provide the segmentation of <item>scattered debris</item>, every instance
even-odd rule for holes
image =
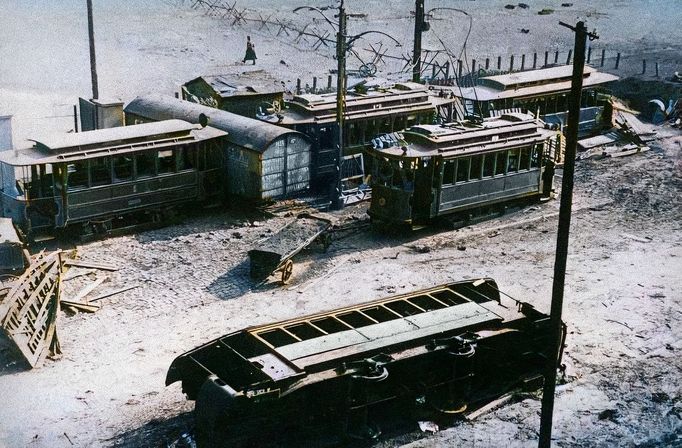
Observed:
[[[548,8],[544,8],[538,12],[538,15],[548,15],[553,13],[555,11],[552,9]]]
[[[564,7],[572,7],[573,5],[573,3],[562,3],[561,6]]]
[[[621,235],[625,238],[644,243],[649,243],[654,240],[653,239],[649,237],[641,237],[627,233],[621,233]]]
[[[38,254],[33,262],[12,286],[7,294],[0,304],[0,325],[9,337],[15,344],[32,368],[39,367],[47,356],[57,356],[62,353],[57,335],[57,321],[60,297],[60,280],[63,267],[60,250],[46,255],[42,253]]]
[[[519,2],[518,7],[524,9],[528,9],[529,7],[529,5],[524,3],[520,3]]]
[[[11,218],[0,218],[0,272],[21,273],[28,265],[30,261],[30,256],[25,248],[24,244],[12,223]]]
[[[615,422],[617,422],[618,412],[616,409],[607,409],[602,411],[601,411],[598,416],[599,420],[609,420]]]
[[[519,30],[521,31],[520,32],[524,34],[527,34],[531,31],[528,29],[523,28]]]
[[[466,421],[471,421],[483,415],[493,411],[503,406],[513,399],[514,395],[515,394],[511,393],[510,394],[506,394],[495,400],[469,413],[465,414]]]
[[[516,5],[508,4],[503,7],[506,9],[512,10],[516,8]]]
[[[422,432],[426,432],[435,433],[439,431],[439,427],[438,424],[432,421],[418,421],[418,423],[419,427]]]
[[[632,331],[634,329],[631,327],[626,323],[618,321],[611,319],[606,319],[604,320],[608,322],[612,322],[618,324],[619,324],[627,328]]]

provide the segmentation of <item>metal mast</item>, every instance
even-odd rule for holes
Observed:
[[[96,67],[95,45],[94,38],[93,10],[92,5],[92,0],[87,0],[88,29],[89,41],[90,63],[91,78],[92,88],[92,99],[98,99],[98,83]]]

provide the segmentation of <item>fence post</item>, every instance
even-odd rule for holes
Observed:
[[[502,60],[501,56],[498,56],[497,63],[497,70],[501,70],[501,60]]]
[[[485,70],[487,71],[489,68],[490,59],[488,58],[486,58],[485,63]]]
[[[449,78],[450,62],[448,61],[446,61],[444,65],[444,78],[446,82]]]
[[[566,65],[570,65],[572,56],[572,49],[570,49],[567,56]]]
[[[554,64],[557,64],[558,62],[559,52],[558,49],[555,53],[554,62]]]
[[[313,77],[312,93],[317,93],[317,77]]]
[[[589,49],[588,47],[587,59],[587,63],[589,64],[591,60],[592,48],[591,46]]]
[[[621,54],[619,51],[617,54],[615,66],[615,69],[617,69],[619,68],[619,64],[621,56]]]
[[[511,55],[510,57],[510,61],[509,72],[512,72],[514,67],[514,55]]]
[[[533,68],[534,70],[537,66],[537,52],[535,52],[533,56]]]
[[[549,51],[545,51],[544,60],[544,64],[545,66],[549,64],[548,63]]]
[[[601,58],[600,67],[602,67],[604,66],[605,58],[605,49],[602,49]]]
[[[644,58],[642,61],[642,74],[645,74],[646,72],[646,61]]]
[[[473,75],[476,71],[476,59],[472,59],[471,73],[473,77]]]
[[[301,94],[301,82],[300,78],[297,78],[296,89],[296,94],[299,95]]]
[[[431,78],[434,79],[435,79],[436,75],[436,66],[439,64],[436,62],[435,61],[432,65],[432,74]]]
[[[523,71],[525,68],[525,54],[522,54],[521,59],[521,66],[520,70]]]
[[[458,82],[461,78],[463,73],[463,66],[462,61],[458,59],[457,62],[457,76]]]
[[[332,76],[330,75],[328,75],[328,77],[327,90],[331,90],[332,82]]]
[[[655,77],[658,78],[659,76],[659,63],[657,60],[655,63]]]

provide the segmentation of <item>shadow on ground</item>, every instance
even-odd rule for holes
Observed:
[[[107,446],[125,448],[154,447],[166,448],[183,434],[191,431],[194,426],[194,419],[193,412],[185,412],[169,419],[153,419],[141,427],[130,430],[116,436],[111,439],[105,441]]]

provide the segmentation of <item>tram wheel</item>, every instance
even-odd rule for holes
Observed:
[[[282,268],[281,281],[283,284],[287,284],[289,281],[292,275],[293,271],[293,261],[291,260],[287,260]]]

